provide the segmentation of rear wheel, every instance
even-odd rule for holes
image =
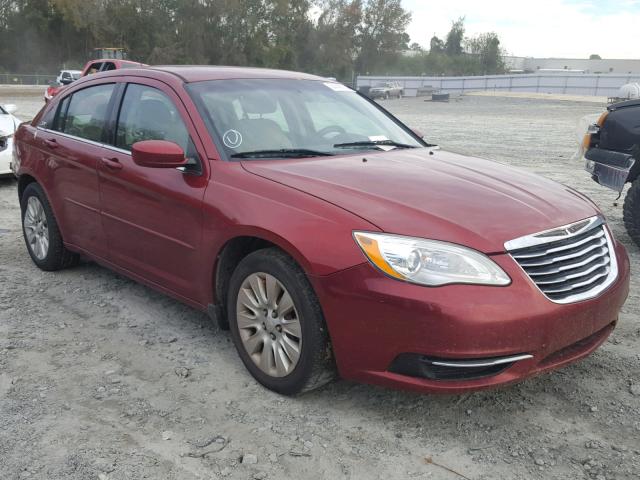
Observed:
[[[23,233],[29,254],[36,265],[41,269],[47,271],[53,271],[76,265],[79,259],[78,255],[67,250],[64,246],[61,234],[56,220],[45,193],[41,186],[36,183],[31,183],[26,188],[21,198],[21,206]]]
[[[287,254],[275,248],[268,248],[251,253],[241,261],[231,278],[227,306],[230,328],[236,348],[245,366],[258,382],[270,389],[282,394],[293,395],[320,387],[335,378],[328,334],[320,306],[313,290],[304,272]]]
[[[624,222],[628,233],[634,242],[640,247],[640,177],[636,178],[631,187],[628,191],[624,202],[623,215]]]

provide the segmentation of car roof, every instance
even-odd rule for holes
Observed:
[[[311,80],[320,80],[329,81],[328,79],[305,73],[281,70],[245,67],[217,66],[151,66],[146,70],[156,70],[170,73],[179,77],[186,83],[211,80],[232,79],[288,79]]]

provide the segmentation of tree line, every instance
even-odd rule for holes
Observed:
[[[246,65],[299,70],[349,80],[355,74],[409,74],[498,73],[502,69],[500,43],[495,33],[469,39],[464,37],[464,18],[454,22],[444,42],[434,37],[428,50],[416,44],[410,46],[407,28],[411,21],[411,13],[402,6],[401,0],[0,0],[0,71],[19,73],[51,73],[63,67],[78,68],[87,61],[94,47],[124,47],[130,59],[150,64],[195,64]]]

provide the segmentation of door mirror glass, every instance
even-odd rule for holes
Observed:
[[[180,146],[173,142],[162,140],[146,140],[134,143],[132,147],[132,158],[135,163],[140,166],[154,168],[174,168],[186,166],[187,162],[184,151]]]
[[[17,106],[14,104],[5,104],[7,105],[3,105],[3,109],[8,113],[10,114],[14,113],[17,109]]]

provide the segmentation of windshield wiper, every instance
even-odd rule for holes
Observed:
[[[418,148],[415,146],[401,143],[390,140],[377,140],[373,141],[361,141],[355,142],[341,143],[333,145],[334,148],[366,147],[369,146],[392,146],[398,148]]]
[[[261,150],[251,151],[236,153],[231,155],[232,158],[296,158],[320,156],[333,156],[333,153],[308,149],[298,149],[292,148],[290,149],[283,149]]]

